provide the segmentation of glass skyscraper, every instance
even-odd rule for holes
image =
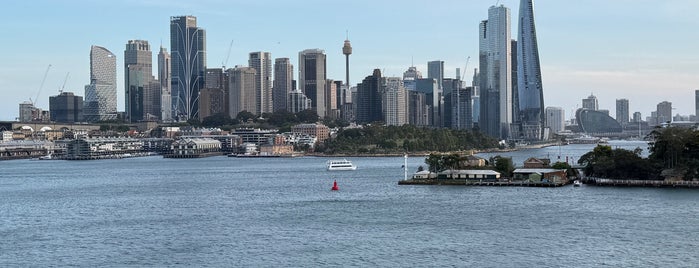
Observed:
[[[192,16],[177,16],[170,19],[171,65],[172,74],[171,79],[171,88],[172,108],[173,118],[177,120],[185,120],[198,117],[199,105],[199,90],[204,87],[205,80],[206,56],[206,35],[204,29],[197,27],[196,17]]]
[[[540,64],[534,17],[533,4],[533,0],[521,0],[520,4],[519,19],[519,25],[517,45],[517,72],[519,107],[522,129],[523,139],[534,140],[546,139],[544,130],[545,122],[543,90]]]
[[[83,114],[84,112],[84,119],[88,122],[93,122],[111,120],[116,120],[117,104],[116,75],[116,56],[110,51],[103,47],[92,45],[90,55],[90,75],[91,79],[90,84],[85,86],[85,96]]]

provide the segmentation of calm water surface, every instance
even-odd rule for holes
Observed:
[[[624,189],[587,187],[541,188],[504,188],[425,186],[398,186],[397,181],[403,178],[403,158],[350,158],[360,169],[352,172],[329,172],[324,169],[326,158],[306,157],[290,159],[242,159],[221,157],[187,160],[148,157],[116,160],[82,161],[37,161],[21,160],[0,162],[0,267],[51,266],[224,266],[260,267],[373,266],[582,267],[596,266],[619,267],[695,267],[699,261],[699,191],[666,189]],[[511,153],[515,159],[541,155],[559,148],[550,148]],[[560,149],[578,155],[591,147],[571,146]],[[424,158],[410,157],[410,171],[423,164]],[[330,192],[333,180],[338,180],[340,192]]]

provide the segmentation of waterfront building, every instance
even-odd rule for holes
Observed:
[[[385,120],[382,111],[381,76],[381,72],[379,69],[375,69],[372,75],[366,77],[361,83],[357,85],[356,120],[358,124],[365,124]]]
[[[59,123],[68,123],[83,122],[83,96],[76,96],[71,92],[62,92],[58,95],[49,97],[49,108],[51,121]]]
[[[135,154],[143,152],[143,142],[140,140],[132,138],[78,138],[67,142],[64,155],[60,156],[61,159],[72,160],[85,160],[96,159],[113,158],[129,154]]]
[[[629,103],[628,99],[617,99],[616,102],[616,119],[622,126],[629,123]]]
[[[168,157],[178,158],[199,157],[205,154],[214,154],[220,152],[222,147],[220,141],[214,139],[208,138],[182,138],[175,141],[171,144],[171,148],[172,154]]]
[[[272,103],[273,103],[273,112],[281,110],[288,110],[287,105],[289,95],[292,91],[293,75],[293,66],[290,62],[289,58],[276,58],[274,65],[274,75]]]
[[[93,122],[111,120],[115,120],[117,115],[116,66],[116,56],[104,47],[96,46],[92,45],[90,53],[90,84],[85,86],[84,112],[84,119],[88,122]]]
[[[668,123],[672,121],[672,103],[667,101],[663,101],[657,105],[657,109],[656,114],[657,118],[656,120],[657,124],[660,124],[668,122]]]
[[[516,73],[513,77],[515,81],[517,95],[513,97],[518,105],[514,110],[519,112],[519,120],[521,120],[521,133],[525,139],[539,140],[548,138],[545,131],[544,98],[542,78],[535,23],[534,14],[533,0],[521,0],[520,4],[518,37],[517,41],[512,41],[516,46]]]
[[[591,95],[586,98],[582,100],[582,107],[583,109],[594,110],[599,110],[598,100],[597,97],[591,94]]]
[[[555,134],[561,132],[565,130],[565,112],[563,108],[559,107],[546,107],[545,112],[546,117],[545,121],[545,125],[551,132]]]
[[[400,77],[384,77],[382,81],[383,92],[382,97],[382,112],[384,115],[384,121],[387,126],[400,126],[408,124],[407,111],[407,106],[406,89],[404,88],[403,81]]]
[[[171,59],[170,55],[165,48],[161,46],[158,55],[158,80],[160,84],[161,100],[161,120],[164,122],[168,122],[172,121],[172,107],[171,84]]]
[[[249,67],[256,70],[255,80],[256,94],[256,110],[252,113],[258,114],[269,113],[273,112],[272,101],[272,71],[271,54],[268,52],[253,52],[249,54]]]
[[[304,134],[312,136],[317,138],[317,142],[322,142],[329,138],[330,134],[330,131],[328,127],[322,124],[312,123],[314,124],[301,124],[295,125],[291,127],[291,132],[297,134]]]
[[[479,67],[480,73],[479,77],[480,103],[480,118],[479,123],[480,129],[490,136],[506,140],[510,135],[510,127],[513,122],[512,101],[512,58],[510,16],[510,9],[503,5],[489,7],[488,18],[480,23],[479,40]]]
[[[326,64],[326,56],[324,50],[318,49],[308,49],[299,52],[299,88],[311,102],[311,109],[315,111],[320,117],[326,115],[325,91],[327,79]]]
[[[126,121],[131,122],[154,119],[160,119],[161,115],[161,92],[160,84],[152,74],[152,54],[149,43],[144,40],[129,40],[124,51],[125,91],[125,103]]]
[[[172,60],[171,65],[172,70],[171,83],[171,99],[173,118],[177,120],[185,121],[191,118],[197,118],[199,110],[199,92],[204,86],[204,73],[206,66],[206,34],[204,29],[197,27],[197,19],[193,16],[175,16],[170,18],[170,44]]]
[[[229,74],[229,90],[230,88],[229,97],[229,114],[231,118],[236,118],[239,112],[246,111],[255,114],[257,103],[257,92],[255,84],[256,71],[254,68],[237,66],[234,68],[228,70]]]

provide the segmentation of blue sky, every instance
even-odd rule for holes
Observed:
[[[456,67],[464,69],[467,57],[471,57],[466,77],[470,77],[478,62],[478,23],[487,17],[487,9],[498,1],[448,0],[419,1],[415,0],[387,1],[354,0],[350,1],[315,0],[284,1],[276,0],[241,1],[237,0],[143,0],[99,1],[77,0],[49,1],[36,0],[3,2],[4,22],[0,26],[3,36],[0,48],[0,120],[12,120],[18,116],[18,103],[39,97],[36,105],[48,110],[48,97],[57,94],[67,73],[71,72],[64,89],[84,97],[84,85],[89,83],[89,51],[91,45],[104,46],[118,56],[118,109],[123,110],[124,103],[123,74],[123,53],[126,42],[131,39],[144,39],[150,42],[155,55],[160,44],[169,49],[169,16],[197,15],[199,26],[207,29],[207,66],[221,67],[232,39],[233,45],[227,66],[246,65],[249,51],[270,51],[273,57],[289,57],[296,66],[298,51],[310,48],[324,49],[328,54],[328,78],[344,80],[344,59],[341,49],[347,29],[354,49],[351,59],[351,83],[356,84],[378,67],[388,76],[401,76],[412,62],[426,75],[426,61],[445,60],[446,77],[454,77]],[[615,98],[629,98],[631,112],[640,111],[645,118],[660,101],[669,100],[676,109],[673,114],[694,114],[694,90],[699,89],[699,56],[697,52],[699,21],[699,0],[579,0],[575,1],[539,0],[534,3],[541,59],[546,106],[564,107],[569,115],[591,92],[599,98],[601,108],[615,113]],[[519,0],[501,0],[512,12],[512,18],[517,17]],[[48,63],[52,65],[43,89],[38,91]],[[517,26],[513,19],[513,34]]]

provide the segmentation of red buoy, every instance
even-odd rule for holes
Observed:
[[[338,184],[337,186],[337,181],[335,180],[332,188],[330,189],[333,191],[338,191],[339,189]]]

